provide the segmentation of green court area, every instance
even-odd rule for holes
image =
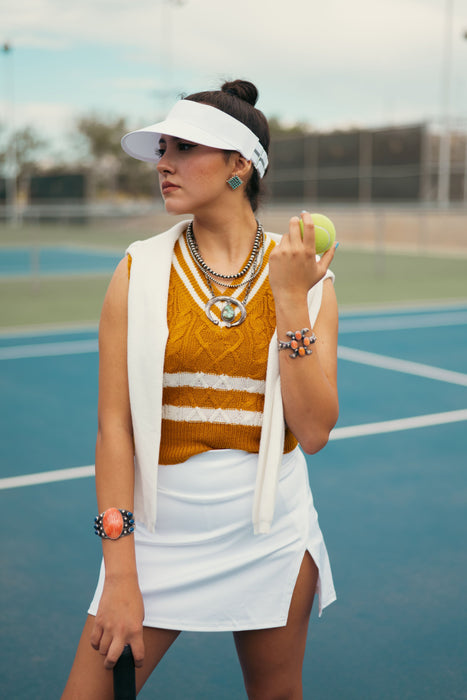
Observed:
[[[465,252],[456,254],[409,250],[406,254],[387,245],[355,244],[344,235],[331,267],[336,275],[336,292],[341,307],[465,300],[467,296],[467,256]],[[70,275],[65,268],[62,275],[32,274],[20,277],[0,276],[0,292],[3,302],[0,307],[0,327],[56,323],[94,322],[98,320],[103,300],[112,272],[110,266],[107,271],[98,273],[84,268],[81,273]],[[5,225],[0,226],[0,254],[13,246],[33,251],[39,246],[72,246],[88,253],[102,254],[104,249],[123,256],[126,246],[134,240],[146,238],[174,223],[174,219],[160,213],[150,218],[113,220],[83,226],[66,224],[30,225],[15,228]],[[274,228],[274,218],[269,216],[266,225],[269,230],[281,230],[282,221]]]

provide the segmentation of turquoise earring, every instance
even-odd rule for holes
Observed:
[[[234,175],[229,179],[227,180],[227,184],[234,190],[238,188],[239,186],[243,184],[243,182],[238,175]]]

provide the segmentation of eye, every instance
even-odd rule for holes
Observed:
[[[162,158],[165,152],[165,149],[161,148],[157,149],[156,148],[155,154],[159,159]]]
[[[177,145],[179,151],[185,152],[190,150],[196,147],[198,145],[193,143],[187,142],[179,142]]]

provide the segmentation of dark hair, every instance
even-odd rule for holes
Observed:
[[[195,93],[184,98],[192,101],[210,105],[225,112],[244,124],[259,138],[261,144],[267,153],[269,152],[270,136],[268,122],[263,113],[255,107],[258,97],[258,91],[254,84],[245,80],[235,80],[223,84],[220,90]],[[257,210],[262,189],[261,180],[255,167],[245,189],[245,191],[253,211]]]

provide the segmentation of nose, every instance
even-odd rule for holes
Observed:
[[[156,166],[157,170],[161,174],[174,171],[174,167],[169,158],[166,151],[159,159]]]

